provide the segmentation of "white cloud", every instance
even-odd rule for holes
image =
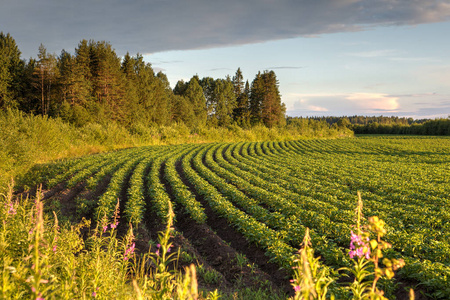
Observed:
[[[350,53],[347,55],[352,56],[366,58],[386,57],[392,56],[398,54],[398,51],[394,49],[384,49],[382,50],[377,50],[367,51],[354,53]]]
[[[399,97],[390,96],[386,94],[370,93],[355,93],[347,96],[346,99],[350,101],[360,108],[370,111],[393,111],[397,110],[400,106],[398,102]]]
[[[308,105],[307,108],[312,111],[317,112],[325,112],[330,111],[327,108],[313,105]]]
[[[309,94],[290,94],[289,98],[295,97],[296,100],[291,101],[287,108],[287,114],[291,116],[302,115],[331,115],[335,116],[350,115],[370,115],[396,113],[401,112],[401,106],[399,101],[400,97],[381,93],[348,93],[344,94],[322,93],[311,93]]]

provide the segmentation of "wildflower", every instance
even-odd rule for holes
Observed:
[[[97,297],[95,296],[97,295],[95,291],[93,292],[92,292],[91,296],[93,297]]]
[[[354,258],[356,256],[360,258],[364,256],[367,259],[371,258],[370,257],[370,248],[368,244],[369,240],[368,236],[366,239],[365,238],[366,242],[363,241],[363,237],[360,235],[354,234],[352,230],[351,232],[351,236],[350,249],[351,250],[349,253],[350,258]]]
[[[15,215],[17,212],[15,208],[14,207],[13,203],[9,202],[11,203],[9,203],[5,206],[8,208],[8,214]]]
[[[156,250],[155,254],[158,256],[159,256],[159,250],[160,249]]]
[[[103,225],[103,233],[105,233],[108,227],[106,224],[104,227]]]
[[[52,250],[53,250],[54,253],[56,253],[57,247],[57,245],[54,245]]]
[[[110,225],[111,229],[115,229],[119,223],[118,220],[117,222],[113,223]]]
[[[293,287],[295,292],[296,292],[296,293],[300,291],[301,289],[300,285],[297,285]]]
[[[129,247],[131,248],[126,249],[124,256],[124,260],[128,260],[130,258],[130,254],[131,256],[134,252],[135,248],[135,243],[134,243]]]

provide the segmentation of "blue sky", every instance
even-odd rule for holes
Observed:
[[[233,76],[239,66],[250,83],[258,71],[274,70],[279,80],[282,99],[290,116],[392,115],[420,118],[448,117],[450,113],[450,4],[447,0],[210,0],[94,0],[69,1],[65,0],[2,0],[0,4],[0,31],[8,32],[15,38],[24,58],[36,57],[39,46],[42,42],[49,52],[59,54],[63,48],[72,53],[81,39],[105,40],[111,43],[118,55],[142,53],[157,71],[162,70],[168,77],[173,87],[179,79],[188,80],[194,75],[222,78],[228,75]]]
[[[144,56],[146,60],[152,63],[153,67],[166,73],[173,86],[179,79],[187,80],[197,73],[201,77],[223,78],[227,75],[233,76],[239,66],[243,72],[245,78],[251,82],[258,71],[274,70],[279,80],[282,98],[287,107],[287,115],[296,116],[389,115],[423,118],[446,117],[450,115],[450,39],[443,38],[446,33],[450,33],[450,22],[410,26],[380,27],[365,31],[326,34],[315,37],[302,37],[254,44],[199,50],[189,50],[162,52]]]

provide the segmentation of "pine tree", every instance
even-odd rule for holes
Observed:
[[[229,79],[217,79],[215,82],[214,94],[215,112],[214,116],[217,120],[219,126],[226,126],[232,123],[233,119],[233,112],[236,106],[236,99],[234,91],[234,87],[232,83]]]
[[[205,98],[207,113],[208,117],[212,116],[215,112],[215,101],[214,97],[215,81],[212,77],[203,77],[199,82],[203,90],[203,93]]]
[[[207,117],[206,103],[202,88],[199,83],[196,77],[193,77],[189,82],[185,91],[184,95],[190,102],[193,108],[195,119],[194,124],[197,126],[201,126],[205,125]]]
[[[90,69],[92,76],[93,95],[96,100],[107,112],[107,117],[121,122],[125,122],[128,113],[125,98],[125,82],[124,75],[121,71],[120,66],[121,66],[120,61],[110,44],[103,41],[101,42],[95,42],[91,41],[89,44],[89,57]]]
[[[148,123],[163,125],[170,123],[170,94],[172,93],[168,84],[168,80],[166,83],[161,74],[158,76],[154,74],[151,64],[143,62],[143,56],[139,55],[136,58],[136,64],[135,68],[137,73],[138,79],[137,91],[139,103],[140,114],[144,120]]]
[[[261,122],[263,122],[266,126],[271,127],[284,124],[285,106],[281,102],[281,98],[278,87],[278,82],[275,73],[272,71],[265,71],[262,75],[259,71],[252,83],[250,98],[250,112],[251,122],[254,124]]]
[[[261,103],[261,117],[263,122],[266,126],[271,127],[281,125],[284,118],[284,110],[283,106],[281,102],[281,98],[278,87],[279,83],[273,70],[268,72],[264,72],[262,76],[264,84],[265,91],[264,96]]]
[[[235,75],[232,80],[234,88],[234,91],[236,99],[236,106],[233,112],[233,117],[236,122],[242,126],[247,126],[249,122],[249,87],[248,80],[244,86],[243,76],[239,67]]]
[[[21,53],[18,48],[15,41],[9,33],[5,34],[0,31],[0,109],[10,107],[18,107],[20,103],[21,86],[23,82],[23,75],[25,63],[20,58]]]
[[[46,115],[49,113],[55,94],[56,87],[58,83],[59,70],[57,68],[57,61],[55,55],[46,53],[48,52],[45,47],[42,43],[39,48],[38,56],[38,60],[34,70],[33,77],[34,78],[33,85],[39,94],[40,100],[40,109],[42,115]]]
[[[184,97],[184,96],[174,94],[170,97],[171,103],[171,111],[170,109],[171,116],[171,120],[175,122],[183,123],[189,127],[193,127],[195,123],[195,117],[193,107],[189,100]]]
[[[265,86],[264,81],[260,72],[256,76],[251,85],[250,97],[249,102],[249,108],[251,123],[254,124],[260,123],[262,121],[261,108],[264,97],[265,91]]]

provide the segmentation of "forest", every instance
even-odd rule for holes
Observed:
[[[243,77],[242,70],[238,68],[234,75],[223,78],[200,77],[195,74],[187,83],[180,79],[172,89],[166,75],[162,71],[155,73],[150,63],[145,62],[141,54],[131,56],[128,52],[123,58],[117,55],[111,44],[104,41],[84,40],[80,41],[73,54],[63,49],[59,56],[48,53],[44,45],[39,46],[37,58],[21,59],[21,53],[13,37],[8,33],[0,32],[0,111],[15,110],[31,115],[38,115],[60,119],[77,127],[93,124],[113,123],[132,132],[148,127],[170,126],[176,124],[183,124],[191,131],[201,128],[226,128],[236,126],[246,130],[257,126],[287,128],[297,131],[302,128],[304,134],[305,128],[319,136],[343,135],[335,131],[352,131],[358,134],[395,134],[450,135],[450,119],[422,120],[394,116],[390,117],[381,116],[375,117],[361,116],[339,117],[286,117],[286,106],[281,100],[278,81],[274,71],[267,70],[257,73],[251,83]]]
[[[187,82],[180,80],[172,90],[165,74],[161,72],[155,73],[150,63],[146,63],[141,55],[132,56],[128,53],[123,57],[119,57],[109,43],[83,40],[78,45],[73,54],[63,50],[59,56],[48,53],[44,45],[39,46],[37,59],[31,58],[28,61],[21,59],[21,53],[11,35],[0,33],[1,66],[0,109],[17,109],[26,113],[55,117],[79,126],[89,123],[99,123],[113,121],[125,126],[137,123],[148,125],[167,125],[181,122],[189,127],[198,126],[227,126],[233,123],[243,127],[259,124],[271,127],[285,124],[285,106],[281,101],[276,74],[272,71],[259,72],[251,83],[245,82],[241,70],[237,70],[235,76],[216,79],[209,77],[200,78],[196,74]]]

